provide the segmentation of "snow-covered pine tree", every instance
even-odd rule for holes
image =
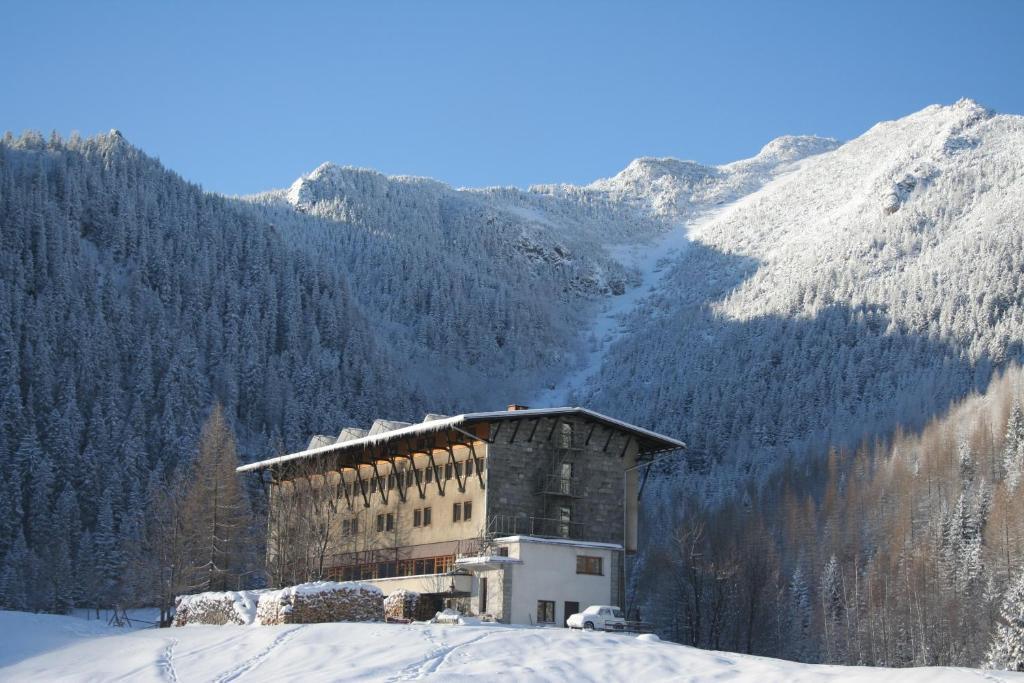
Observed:
[[[826,661],[838,661],[842,654],[842,634],[841,634],[845,604],[842,572],[837,557],[833,554],[823,568],[820,584],[824,637],[826,653]]]
[[[0,607],[12,610],[28,610],[32,605],[30,596],[32,560],[24,535],[19,527],[16,533],[15,538],[3,562],[0,566]]]
[[[814,645],[811,641],[812,607],[810,590],[805,577],[801,563],[798,562],[788,583],[787,590],[789,601],[788,605],[790,630],[788,637],[789,656],[796,661],[808,661],[810,656],[815,650]]]
[[[1006,484],[1011,491],[1015,489],[1019,483],[1022,475],[1022,467],[1024,467],[1024,413],[1018,400],[1015,400],[1013,404],[1006,428],[1003,462]]]
[[[1016,671],[1024,671],[1024,572],[1011,585],[1004,598],[1000,612],[1000,623],[994,635],[986,660],[986,668]]]

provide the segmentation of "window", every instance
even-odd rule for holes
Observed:
[[[487,592],[488,582],[487,578],[483,577],[479,581],[479,608],[478,612],[482,614],[486,613],[487,607]]]
[[[470,520],[472,516],[472,501],[467,501],[463,503],[463,519],[466,521]]]
[[[428,466],[426,470],[426,483],[431,483],[433,480],[433,467]]]
[[[413,515],[413,527],[420,527],[422,524],[422,509],[415,509]]]
[[[576,559],[576,574],[599,575],[603,575],[602,566],[602,558],[600,557],[578,555]]]
[[[452,477],[452,467],[451,463],[446,463],[444,467],[444,479],[449,481]]]
[[[358,531],[358,518],[342,519],[342,535],[347,536],[357,535]]]
[[[564,538],[569,538],[571,531],[571,509],[567,507],[559,507],[558,526],[558,535]]]
[[[467,460],[465,466],[466,476],[468,477],[473,475],[474,471],[474,460]]]
[[[386,531],[394,531],[394,513],[387,513],[386,518]]]
[[[573,428],[571,424],[563,423],[560,428],[560,434],[559,436],[560,446],[564,448],[568,448],[572,447],[573,433]]]
[[[455,465],[455,471],[457,478],[462,478],[463,474],[463,463],[458,461]]]
[[[454,503],[453,506],[453,517],[452,515],[453,522],[457,522],[461,521],[461,507],[462,509],[461,503]]]
[[[431,508],[426,506],[423,510],[423,526],[431,526]]]
[[[376,518],[376,529],[378,533],[384,531],[385,525],[385,514],[378,514]]]
[[[498,548],[498,556],[507,557],[509,556],[509,548],[506,546],[502,546]]]
[[[547,600],[538,600],[537,605],[537,623],[552,624],[555,622],[555,602]]]

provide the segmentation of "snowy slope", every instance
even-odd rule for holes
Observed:
[[[623,332],[622,321],[660,281],[664,264],[687,245],[686,222],[753,192],[793,167],[801,159],[833,149],[840,143],[832,139],[787,136],[768,143],[756,157],[718,167],[671,159],[639,158],[617,175],[582,187],[567,185],[532,186],[527,192],[513,188],[457,189],[426,178],[388,177],[374,171],[325,163],[288,187],[251,198],[255,205],[274,212],[272,220],[297,243],[347,266],[353,287],[369,318],[380,317],[395,334],[391,342],[412,360],[410,369],[444,368],[444,377],[433,378],[469,401],[478,395],[542,405],[565,405],[599,369],[608,348]],[[503,341],[495,347],[480,338],[477,353],[464,353],[465,335],[492,335]],[[424,326],[439,320],[462,328],[453,339]],[[424,301],[424,292],[437,287],[449,290],[435,300]],[[450,311],[430,311],[439,302]]]
[[[861,681],[875,683],[887,681],[942,683],[969,680],[1024,680],[1024,675],[953,668],[930,668],[895,670],[798,664],[779,660],[701,650],[663,642],[648,642],[631,636],[506,626],[435,626],[343,623],[272,627],[204,626],[122,633],[115,629],[82,628],[87,624],[76,618],[0,612],[0,679],[7,681],[90,681],[119,679],[137,681],[320,681],[475,680],[590,681],[627,680],[650,681]]]
[[[614,345],[578,401],[683,436],[721,470],[703,482],[708,488],[729,491],[740,481],[795,451],[889,432],[898,424],[916,427],[972,389],[985,387],[993,369],[1020,355],[1024,339],[1024,287],[1021,252],[1024,227],[1024,116],[996,115],[968,99],[949,106],[933,106],[898,121],[884,122],[839,148],[792,163],[759,188],[700,216],[682,216],[691,243],[627,322],[631,332]]]

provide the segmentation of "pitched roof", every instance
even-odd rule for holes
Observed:
[[[562,407],[558,408],[530,409],[469,413],[445,418],[429,413],[423,422],[412,424],[394,421],[376,420],[369,433],[364,436],[334,443],[237,467],[237,472],[250,472],[291,461],[339,451],[345,449],[373,446],[393,440],[433,432],[437,432],[479,423],[532,418],[554,417],[572,415],[585,417],[616,429],[632,434],[639,442],[642,453],[648,453],[686,448],[684,442],[625,422],[582,407]],[[382,429],[386,425],[394,425],[394,429]],[[352,428],[343,430],[343,434]]]

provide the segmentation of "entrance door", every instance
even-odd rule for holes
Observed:
[[[564,602],[564,613],[563,626],[568,627],[567,621],[568,617],[579,612],[580,610],[579,606],[579,602],[569,601]]]

